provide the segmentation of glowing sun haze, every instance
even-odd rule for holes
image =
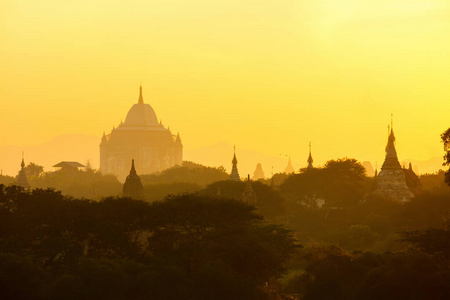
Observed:
[[[306,166],[308,142],[312,140],[315,163],[322,164],[327,160],[344,156],[381,163],[387,138],[387,125],[393,112],[399,159],[427,160],[443,154],[439,136],[450,124],[450,2],[446,0],[306,0],[302,1],[244,0],[212,0],[98,1],[92,0],[60,1],[2,0],[0,4],[0,145],[18,145],[41,144],[59,135],[77,134],[100,137],[125,118],[127,112],[137,100],[139,83],[143,85],[144,101],[152,105],[159,119],[175,133],[179,131],[186,150],[205,147],[222,142],[274,156],[289,155]],[[232,152],[227,158],[217,157],[217,166],[232,159]],[[269,165],[264,169],[269,176]]]

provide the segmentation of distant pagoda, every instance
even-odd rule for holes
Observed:
[[[392,120],[391,121],[391,125],[388,129],[389,135],[387,145],[385,149],[386,153],[386,156],[380,172],[376,178],[378,187],[375,191],[375,194],[378,194],[399,202],[405,202],[410,200],[414,195],[408,187],[406,183],[405,173],[398,160],[397,153],[395,147],[395,139]]]
[[[263,171],[261,163],[258,163],[254,172],[254,174],[252,178],[252,180],[255,180],[264,179],[265,177],[264,171]]]
[[[295,173],[295,169],[293,167],[291,162],[291,158],[289,157],[288,163],[284,171],[284,173],[289,174]]]
[[[17,185],[27,189],[30,187],[29,183],[28,183],[26,174],[25,170],[24,155],[22,154],[21,170],[19,172],[17,180]]]
[[[237,165],[238,161],[237,162],[235,147],[234,148],[234,155],[232,161],[232,170],[230,176],[230,180],[239,181],[240,181],[240,177],[238,171]]]
[[[309,156],[307,161],[308,163],[307,169],[311,169],[315,168],[313,166],[313,160],[311,152],[311,142],[309,142]]]
[[[254,191],[253,190],[250,178],[250,175],[248,175],[246,185],[244,191],[241,196],[241,200],[246,203],[252,205],[256,206],[257,202],[256,195]]]
[[[127,197],[135,199],[142,199],[143,197],[143,187],[140,178],[137,174],[135,169],[134,160],[133,158],[132,160],[132,164],[131,169],[129,174],[126,178],[126,180],[123,187],[123,197]]]

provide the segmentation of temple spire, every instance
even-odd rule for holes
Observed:
[[[19,172],[17,180],[17,185],[18,185],[24,188],[28,189],[30,186],[27,180],[27,175],[26,177],[24,158],[24,153],[22,153],[22,156],[21,169]]]
[[[295,170],[292,165],[291,161],[291,157],[289,156],[288,164],[287,165],[284,171],[285,174],[290,174],[295,173]]]
[[[142,85],[140,85],[139,99],[138,102],[139,104],[143,104],[143,100],[142,89]]]
[[[25,167],[24,158],[24,152],[22,152],[22,157],[21,168],[23,169]]]
[[[142,199],[143,197],[143,187],[139,177],[136,172],[135,168],[134,159],[132,159],[132,163],[130,172],[126,179],[126,180],[123,186],[123,197],[127,197],[135,199]]]
[[[309,169],[313,168],[313,160],[311,152],[311,142],[309,142],[309,154],[308,161],[307,159],[308,164],[307,168]]]
[[[135,164],[134,163],[134,159],[132,159],[132,164],[130,172],[130,174],[136,175]]]
[[[237,164],[238,162],[236,156],[236,149],[234,145],[234,155],[232,161],[232,170],[230,176],[230,180],[240,181],[239,172],[238,174]]]

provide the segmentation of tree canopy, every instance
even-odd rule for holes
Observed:
[[[444,161],[443,165],[445,166],[449,166],[450,167],[450,128],[448,128],[445,132],[441,134],[441,139],[444,145],[444,150],[445,152],[444,157]],[[446,183],[450,186],[450,169],[446,172],[446,180],[445,178]]]
[[[8,271],[8,277],[0,276],[0,299],[23,299],[184,299],[268,299],[263,287],[274,278],[280,277],[286,270],[286,261],[298,247],[291,232],[280,225],[266,224],[261,216],[255,212],[255,208],[240,201],[203,195],[187,194],[169,196],[164,200],[151,203],[124,198],[106,198],[101,201],[80,200],[68,197],[49,189],[38,189],[28,192],[19,187],[0,185],[0,275]],[[14,294],[22,288],[23,292]]]
[[[196,184],[201,187],[204,187],[214,182],[228,179],[229,175],[225,171],[223,167],[216,168],[208,167],[185,160],[181,166],[175,166],[158,173],[140,175],[143,185],[152,184],[188,183]]]

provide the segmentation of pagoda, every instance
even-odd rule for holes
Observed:
[[[136,199],[142,199],[143,197],[143,186],[139,177],[135,169],[134,159],[132,159],[132,164],[131,169],[129,174],[126,178],[126,180],[123,187],[123,197],[126,197]]]
[[[290,174],[295,173],[295,169],[293,167],[291,162],[291,158],[289,157],[288,165],[286,167],[284,171],[285,174]]]
[[[265,177],[264,171],[263,171],[261,163],[258,163],[254,172],[254,174],[252,178],[252,180],[255,180],[264,179]]]
[[[230,176],[230,180],[239,181],[240,181],[240,177],[238,172],[237,165],[238,162],[236,156],[235,145],[234,147],[234,155],[232,161],[232,170]]]
[[[313,160],[311,152],[311,142],[309,142],[309,156],[307,160],[308,164],[307,169],[311,169],[315,168],[313,166]]]
[[[22,156],[21,169],[19,172],[17,179],[17,185],[22,187],[26,189],[28,189],[30,186],[27,180],[27,176],[26,175],[24,159],[23,154]]]
[[[395,137],[393,129],[393,124],[391,119],[391,125],[388,129],[389,136],[388,137],[388,141],[385,149],[386,155],[385,160],[378,175],[376,178],[378,187],[374,193],[402,203],[410,200],[414,195],[408,187],[406,183],[405,173],[400,164],[397,156],[397,152],[395,146]]]
[[[246,203],[252,205],[256,206],[257,202],[256,195],[254,191],[253,190],[250,178],[250,175],[248,175],[246,185],[244,191],[241,196],[241,200]]]

